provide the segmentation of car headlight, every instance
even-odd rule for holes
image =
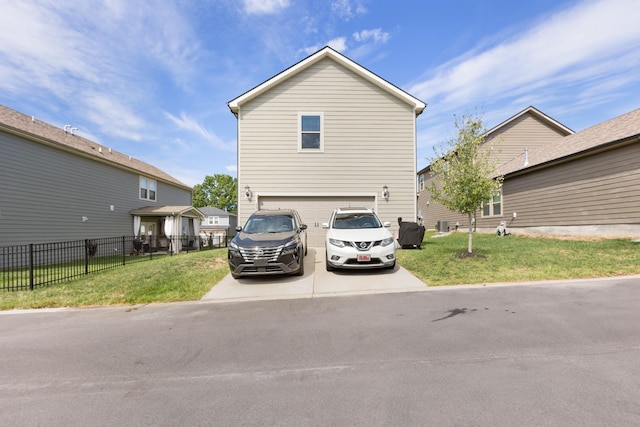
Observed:
[[[298,243],[297,241],[294,241],[287,243],[282,250],[282,255],[288,255],[286,254],[296,253],[298,249]]]
[[[336,239],[331,239],[330,237],[329,242],[330,244],[341,248],[346,246],[344,241]]]
[[[237,244],[232,240],[229,244],[229,249],[234,250],[239,250],[239,248]]]
[[[394,240],[393,236],[385,239],[384,238],[381,242],[381,246],[387,246],[391,244],[393,244]]]

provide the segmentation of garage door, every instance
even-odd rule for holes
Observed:
[[[330,196],[324,197],[310,196],[306,197],[266,196],[261,196],[259,200],[259,209],[293,209],[297,210],[303,221],[308,227],[307,235],[309,247],[323,247],[326,231],[322,227],[322,223],[328,223],[333,209],[340,207],[365,207],[374,208],[375,198],[372,196]]]

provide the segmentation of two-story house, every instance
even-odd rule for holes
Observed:
[[[57,127],[0,105],[0,246],[77,240],[82,239],[121,236],[140,236],[152,247],[167,246],[168,236],[197,235],[202,214],[191,206],[191,188],[173,177],[153,166],[77,135],[73,126]]]
[[[235,229],[237,225],[237,215],[215,207],[201,207],[197,209],[204,215],[200,225],[200,236],[208,239],[209,235],[213,237],[214,241],[219,242],[224,242],[227,237],[231,237],[235,235]]]
[[[334,207],[361,206],[375,209],[383,221],[389,221],[397,228],[397,217],[416,218],[416,118],[425,110],[426,104],[329,47],[325,47],[229,102],[228,106],[238,121],[238,180],[239,184],[238,221],[242,225],[252,212],[261,208],[291,208],[297,210],[308,227],[309,246],[324,246],[322,223],[327,223]]]

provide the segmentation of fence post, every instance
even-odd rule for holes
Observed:
[[[122,264],[123,266],[126,265],[125,247],[125,236],[122,236]]]
[[[89,274],[89,252],[87,248],[89,247],[89,239],[85,239],[84,243],[85,243],[84,247],[85,269],[85,274]]]
[[[33,243],[30,243],[29,246],[29,287],[30,291],[34,291],[34,272],[33,247]]]

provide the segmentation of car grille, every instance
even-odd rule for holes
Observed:
[[[353,247],[360,251],[366,251],[375,246],[379,246],[381,243],[381,241],[355,241],[351,242],[345,242],[349,244]]]
[[[277,261],[278,257],[280,254],[283,246],[277,246],[279,247],[259,248],[240,248],[241,256],[247,261],[252,261],[256,259],[266,259],[269,261]]]

